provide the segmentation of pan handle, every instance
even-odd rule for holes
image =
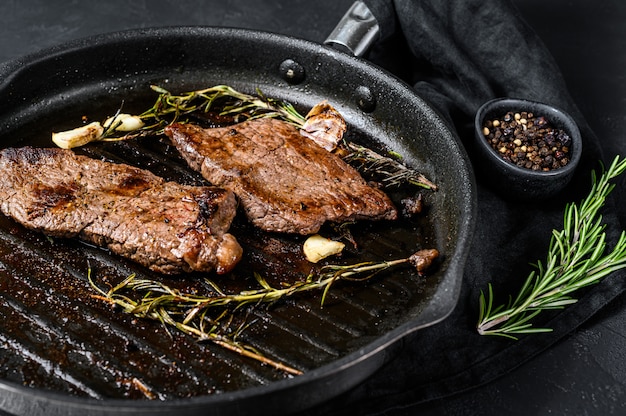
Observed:
[[[363,56],[369,49],[376,39],[379,32],[379,26],[377,21],[367,6],[363,1],[357,0],[351,6],[325,41],[325,44],[353,55],[359,57]]]

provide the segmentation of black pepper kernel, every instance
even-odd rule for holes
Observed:
[[[572,141],[570,136],[564,131],[553,127],[545,117],[537,116],[529,112],[508,112],[501,117],[485,121],[483,125],[485,138],[492,148],[504,159],[518,166],[533,170],[548,171],[562,167],[569,163],[570,146]]]

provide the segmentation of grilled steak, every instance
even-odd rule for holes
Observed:
[[[267,231],[307,234],[316,233],[325,221],[338,222],[363,219],[396,219],[397,212],[392,202],[385,193],[368,185],[358,172],[338,157],[299,134],[298,130],[288,123],[268,118],[247,121],[233,126],[220,128],[204,129],[192,124],[174,124],[166,128],[166,132],[189,165],[203,175],[210,183],[233,191],[238,197],[250,221],[256,226]]]
[[[191,271],[216,271],[221,274],[231,270],[241,257],[242,250],[234,237],[227,232],[236,211],[236,199],[232,192],[214,187],[192,187],[166,181],[145,170],[122,164],[106,162],[78,155],[68,150],[31,148],[5,149],[0,152],[0,211],[27,227],[51,236],[76,237],[109,249],[113,252],[131,259],[155,271],[170,274]]]

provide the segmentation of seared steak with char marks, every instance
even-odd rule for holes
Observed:
[[[295,127],[285,122],[269,118],[249,120],[229,127],[205,129],[191,124],[174,124],[167,127],[165,131],[189,165],[203,175],[210,183],[233,191],[238,197],[250,221],[263,230],[290,233],[309,234],[317,232],[325,221],[338,222],[365,219],[396,219],[397,212],[392,202],[385,193],[368,185],[358,172],[338,157],[301,135]]]
[[[236,199],[232,192],[214,187],[192,187],[166,181],[145,170],[123,164],[110,163],[78,155],[68,150],[31,148],[5,149],[0,152],[0,211],[27,227],[52,236],[65,237],[76,237],[109,249],[113,252],[131,259],[155,271],[170,274],[192,271],[213,271],[224,273],[232,269],[241,257],[242,250],[234,237],[227,233],[236,211]]]

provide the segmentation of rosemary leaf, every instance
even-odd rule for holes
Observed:
[[[545,262],[537,261],[515,298],[504,305],[493,308],[495,298],[492,285],[488,284],[487,295],[481,291],[479,298],[479,308],[477,330],[480,335],[497,335],[517,339],[513,334],[549,332],[551,328],[534,328],[530,322],[541,312],[545,310],[561,309],[578,301],[568,295],[584,287],[597,283],[609,274],[626,267],[626,232],[622,232],[617,242],[610,252],[606,253],[607,248],[605,228],[600,211],[603,207],[607,197],[616,186],[609,181],[626,171],[626,161],[616,157],[608,169],[604,170],[599,178],[592,172],[592,187],[587,197],[577,205],[568,203],[564,211],[563,230],[559,231],[553,230]]]

